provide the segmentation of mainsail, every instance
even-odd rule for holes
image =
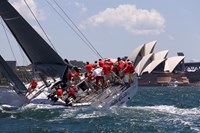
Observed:
[[[13,71],[2,57],[0,54],[0,72],[4,73],[3,74],[10,82],[14,87],[12,87],[16,90],[15,91],[18,95],[22,95],[24,96],[27,92],[28,90],[27,89],[17,76]]]
[[[7,0],[0,0],[0,15],[5,23],[8,27],[19,44],[35,68],[43,73],[47,76],[49,76],[53,77],[58,76],[63,79],[63,75],[67,69],[67,65],[63,60],[49,45],[32,27],[16,10]]]

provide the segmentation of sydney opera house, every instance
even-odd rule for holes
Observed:
[[[172,82],[176,81],[178,84],[183,85],[187,85],[189,84],[189,80],[186,76],[184,69],[184,60],[185,56],[181,53],[178,54],[178,56],[170,57],[168,57],[168,50],[158,51],[160,52],[154,52],[154,49],[157,43],[157,41],[153,41],[148,43],[140,45],[140,46],[133,50],[133,52],[127,57],[132,61],[133,61],[135,66],[135,70],[139,77],[139,85],[146,85],[144,86],[152,85],[156,85],[161,86],[168,85]]]

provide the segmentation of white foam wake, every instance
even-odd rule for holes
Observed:
[[[160,112],[173,114],[182,115],[200,115],[200,111],[199,107],[195,108],[178,108],[174,106],[162,105],[158,105],[160,106],[145,106],[141,107],[143,106],[127,107],[130,108],[140,109],[147,110],[156,110]]]

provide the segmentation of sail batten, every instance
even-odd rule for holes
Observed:
[[[54,51],[52,47],[36,32],[33,28],[17,11],[7,0],[0,0],[0,14],[3,20],[12,33],[15,38],[26,55],[32,64],[37,67],[44,72],[48,76],[55,76],[55,71],[56,71],[57,75],[57,76],[62,77],[65,70],[67,66],[66,65],[62,58],[58,55],[58,53]],[[49,72],[51,73],[46,72],[46,70],[53,70],[54,72],[54,73]],[[47,67],[48,68],[43,68],[43,66]]]

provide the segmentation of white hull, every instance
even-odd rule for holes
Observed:
[[[117,106],[121,106],[125,104],[130,100],[133,98],[137,91],[138,87],[137,77],[135,76],[134,78],[134,82],[129,85],[121,85],[123,86],[119,89],[118,90],[116,86],[107,88],[103,94],[99,95],[97,99],[93,102],[92,103],[93,106],[98,107],[106,107]]]
[[[125,104],[130,100],[133,98],[137,91],[138,87],[137,77],[135,75],[134,81],[130,86],[126,85],[119,85],[111,86],[107,88],[102,92],[97,93],[99,94],[93,93],[92,92],[90,96],[85,95],[85,100],[82,100],[78,102],[72,103],[71,106],[79,107],[84,106],[91,106],[97,108],[105,107],[105,108],[113,106],[121,106]],[[14,106],[20,106],[28,104],[39,104],[56,106],[59,105],[66,106],[66,103],[60,99],[56,102],[52,101],[47,97],[50,93],[50,92],[49,88],[45,87],[38,89],[37,89],[26,97],[30,100],[28,101],[24,100],[24,98],[19,96],[15,93],[15,95],[14,96],[14,91],[10,91],[10,94],[5,95],[3,96],[7,99],[5,103],[3,104],[6,104]],[[9,101],[8,98],[8,97],[10,97]],[[42,84],[40,83],[39,83],[40,85]]]

